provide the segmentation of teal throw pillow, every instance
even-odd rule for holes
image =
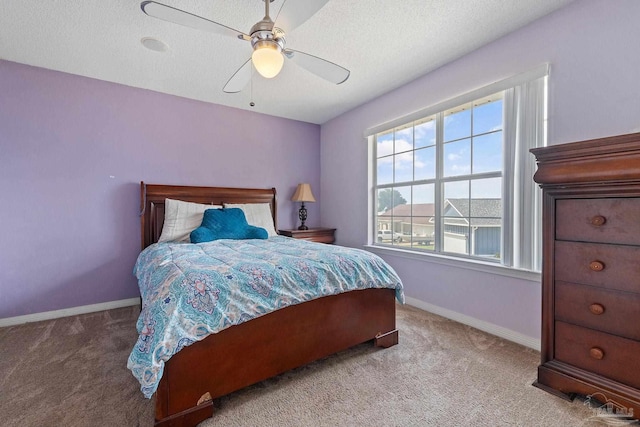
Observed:
[[[205,210],[201,226],[191,232],[190,237],[192,243],[198,243],[207,242],[220,239],[268,239],[268,232],[263,228],[252,226],[247,223],[243,210],[238,208],[226,208],[224,209],[209,209]]]

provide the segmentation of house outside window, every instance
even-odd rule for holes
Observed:
[[[378,197],[377,202],[377,221],[378,243],[395,245],[422,250],[495,258],[500,259],[502,214],[501,207],[502,179],[502,132],[503,108],[502,93],[497,93],[453,108],[414,122],[375,135]]]
[[[532,179],[535,164],[528,149],[545,145],[546,125],[546,80],[548,66],[526,74],[514,77],[444,103],[413,114],[405,121],[396,118],[389,127],[379,126],[368,135],[372,145],[371,157],[373,198],[372,244],[385,247],[487,261],[521,269],[540,271],[540,261],[538,257],[540,241],[539,194]]]

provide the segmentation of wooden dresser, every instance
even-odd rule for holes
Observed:
[[[534,179],[543,189],[543,247],[541,364],[535,386],[570,400],[578,394],[602,403],[621,413],[626,411],[637,419],[640,415],[640,133],[559,145],[531,150],[539,164]]]

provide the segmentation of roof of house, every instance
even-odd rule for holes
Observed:
[[[471,224],[474,226],[497,226],[501,225],[502,211],[502,203],[501,199],[489,198],[478,198],[472,199],[453,198],[445,200],[444,216],[452,219],[450,222],[465,225],[469,223],[465,218],[470,217]],[[385,211],[378,216],[381,219],[385,217],[393,218],[400,220],[404,217],[413,217],[413,223],[418,224],[433,224],[432,218],[435,214],[435,205],[432,203],[424,203],[422,204],[406,204],[398,205],[391,209]],[[458,220],[453,220],[453,217],[461,218]]]
[[[435,215],[435,206],[431,202],[426,204],[404,204],[398,205],[393,208],[385,211],[379,215],[382,216],[393,216],[397,217],[406,216],[426,216],[430,217]]]
[[[494,198],[475,198],[473,199],[451,198],[445,200],[445,216],[470,217],[471,225],[476,226],[495,226],[501,224],[502,212],[502,200]]]

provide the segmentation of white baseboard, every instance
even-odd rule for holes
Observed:
[[[411,297],[404,297],[407,304],[438,315],[475,328],[491,334],[530,348],[540,351],[541,345],[540,340],[491,323],[480,320],[457,312],[433,305]]]
[[[0,327],[4,327],[38,321],[47,320],[95,312],[118,308],[139,305],[140,303],[140,298],[132,298],[128,299],[88,305],[64,309],[18,316],[0,319]]]
[[[410,297],[406,297],[407,304],[458,322],[530,348],[540,351],[541,344],[539,340],[500,326],[487,322]],[[140,305],[140,298],[132,298],[127,299],[64,309],[0,319],[0,327],[4,327],[38,321],[54,319],[124,307]]]

